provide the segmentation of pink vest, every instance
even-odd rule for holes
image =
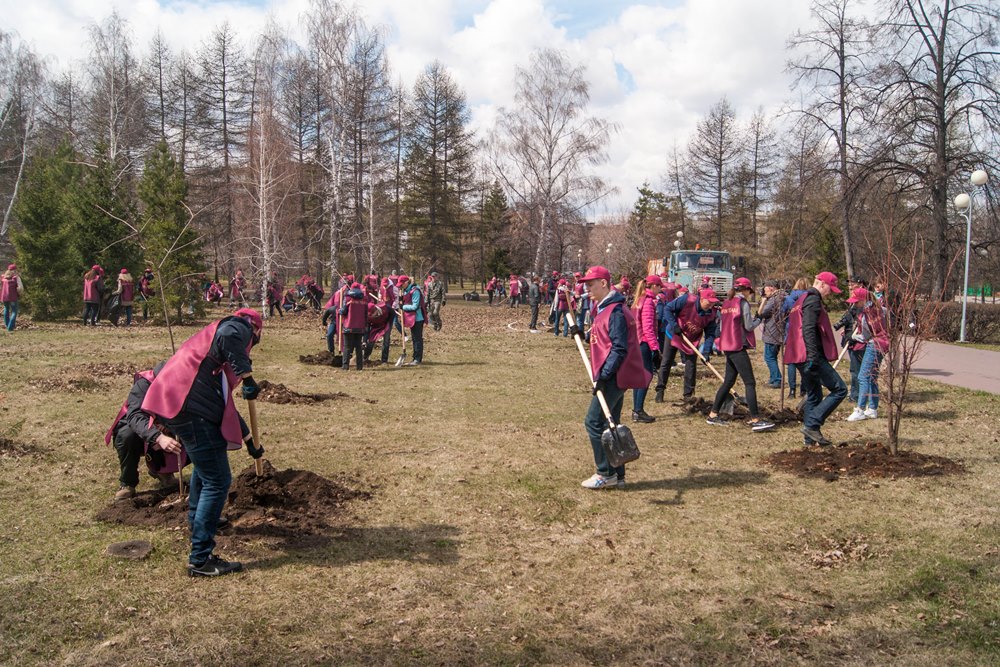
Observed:
[[[347,304],[347,312],[342,321],[345,333],[363,333],[367,327],[367,319],[368,303],[366,299],[355,299],[348,297]]]
[[[611,342],[609,334],[609,322],[612,312],[621,305],[621,311],[625,318],[627,326],[628,347],[625,360],[619,368],[616,377],[617,386],[622,389],[638,389],[647,388],[652,376],[643,366],[635,318],[630,309],[621,304],[614,304],[605,308],[594,317],[591,330],[591,357],[593,377],[595,382],[611,350]]]
[[[742,311],[742,297],[733,297],[722,304],[720,324],[721,333],[719,343],[720,350],[724,352],[737,352],[747,347],[751,349],[755,348],[755,335],[753,331],[746,331],[743,324]]]
[[[181,461],[181,467],[178,466],[177,456],[164,456],[164,465],[158,467],[153,464],[149,456],[147,456],[147,466],[152,473],[157,474],[168,474],[178,472],[188,462],[186,451],[182,450],[180,455]],[[110,445],[113,438],[115,429],[127,413],[128,409],[128,401],[127,397],[113,423],[107,432],[105,438],[106,444]],[[148,370],[139,372],[134,375],[134,382],[136,382],[141,378],[145,378],[149,383],[153,381],[154,375],[152,370]]]
[[[520,291],[520,284],[518,280],[512,279],[510,282],[510,296],[518,296]]]
[[[403,320],[403,325],[408,328],[412,328],[416,323],[416,311],[412,311],[402,310]],[[402,305],[409,305],[412,303],[413,295],[416,289],[410,289],[403,294],[402,299]],[[426,301],[421,293],[420,305],[420,309],[424,317],[424,321],[427,321]]]
[[[17,302],[19,298],[18,285],[18,279],[16,275],[9,278],[4,278],[0,279],[0,302]]]
[[[787,321],[788,329],[783,357],[783,364],[807,362],[807,358],[802,329],[802,306],[808,292],[799,298],[788,314]],[[828,314],[822,307],[818,320],[820,338],[825,358],[829,361],[835,361],[838,356],[837,347]]]
[[[134,283],[131,281],[122,281],[121,300],[124,305],[129,305],[133,302],[134,292]]]
[[[698,345],[705,328],[715,321],[716,315],[714,310],[707,315],[701,315],[698,311],[698,296],[691,295],[687,300],[677,318],[678,324],[692,344]],[[680,335],[674,334],[670,344],[684,353],[692,356],[696,351],[684,343]]]
[[[100,296],[98,290],[97,285],[102,279],[100,275],[96,275],[93,279],[84,279],[83,292],[83,301],[90,303],[100,303]]]
[[[168,361],[153,381],[142,403],[142,410],[163,420],[168,420],[177,416],[181,411],[196,377],[199,367],[208,354],[217,329],[222,319],[209,325],[187,340]],[[242,445],[242,433],[238,416],[231,393],[239,380],[227,362],[221,368],[228,383],[229,392],[224,396],[225,404],[221,429],[221,433],[228,443],[230,450],[240,449]]]
[[[887,353],[889,349],[889,334],[886,325],[885,316],[881,306],[877,302],[864,309],[862,313],[862,317],[872,333],[872,338],[870,342],[874,343],[878,350],[883,354]]]

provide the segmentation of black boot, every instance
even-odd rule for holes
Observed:
[[[788,398],[796,398],[796,388],[793,387],[789,389]]]
[[[664,390],[656,390],[654,400],[655,403],[662,403],[664,402],[663,393],[664,395]]]
[[[634,411],[632,413],[632,421],[642,423],[651,423],[655,422],[655,418],[642,411],[638,412]]]

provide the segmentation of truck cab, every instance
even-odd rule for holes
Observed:
[[[663,265],[667,268],[669,280],[673,282],[690,288],[697,289],[708,279],[713,289],[718,293],[725,293],[732,287],[734,275],[733,265],[730,253],[724,251],[704,250],[682,250],[672,251],[669,257],[664,258]]]

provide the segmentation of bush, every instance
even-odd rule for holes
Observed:
[[[988,344],[1000,344],[1000,305],[970,303],[968,305],[966,321],[966,338],[968,342]],[[962,304],[958,302],[943,304],[932,337],[947,341],[958,341],[960,334],[962,311]]]

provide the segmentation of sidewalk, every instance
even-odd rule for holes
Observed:
[[[933,380],[970,389],[1000,394],[1000,352],[927,341],[923,345],[921,354],[911,371],[914,376]]]

